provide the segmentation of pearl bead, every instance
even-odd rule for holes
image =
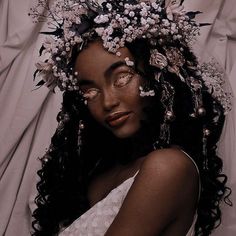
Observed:
[[[45,165],[45,163],[49,162],[49,158],[50,157],[46,156],[42,158],[42,161]]]
[[[203,133],[205,136],[209,136],[211,132],[210,131],[209,129],[205,128],[203,129]]]
[[[197,109],[197,114],[200,116],[205,116],[206,112],[205,108],[201,107]]]
[[[80,129],[84,129],[84,127],[85,127],[83,123],[80,123],[79,126]]]

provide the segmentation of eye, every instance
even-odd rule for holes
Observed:
[[[114,84],[116,87],[122,87],[126,85],[132,80],[133,76],[133,74],[129,73],[123,73],[119,75],[118,76],[115,81]]]
[[[89,88],[91,89],[87,89],[86,91],[83,91],[83,97],[88,100],[94,100],[98,95],[100,91],[98,89],[94,88]]]

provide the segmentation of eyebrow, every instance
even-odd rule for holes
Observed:
[[[127,66],[126,62],[124,61],[118,61],[112,64],[106,69],[104,73],[104,77],[108,78],[113,72],[113,71],[122,66]],[[80,87],[81,86],[85,85],[83,86],[88,85],[93,85],[94,83],[94,81],[93,80],[85,79],[81,78],[79,82]]]
[[[104,73],[104,74],[105,77],[109,77],[112,73],[113,71],[122,66],[127,66],[126,62],[124,61],[118,61],[114,63],[109,66]]]

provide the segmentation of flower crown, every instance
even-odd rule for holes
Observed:
[[[49,35],[44,42],[40,50],[40,56],[43,52],[49,58],[36,64],[37,69],[34,76],[42,76],[42,80],[37,85],[45,85],[52,89],[57,86],[62,90],[79,90],[77,74],[73,69],[73,58],[89,41],[98,37],[102,39],[103,46],[110,52],[120,56],[118,49],[138,39],[144,39],[150,44],[150,65],[156,68],[159,72],[156,76],[156,80],[160,80],[162,71],[168,71],[175,74],[184,82],[189,86],[195,99],[196,110],[201,106],[201,99],[200,92],[204,82],[212,95],[222,104],[226,112],[230,110],[230,102],[229,95],[218,85],[222,83],[222,76],[218,73],[210,73],[215,71],[213,64],[209,65],[205,64],[202,67],[187,60],[186,53],[186,49],[190,48],[192,43],[199,33],[201,26],[206,24],[197,24],[194,17],[201,12],[188,12],[184,11],[183,0],[172,0],[166,5],[164,0],[145,1],[133,0],[107,0],[100,3],[94,0],[56,0],[50,7],[47,0],[39,0],[37,6],[31,9],[31,15],[36,22],[47,20],[49,25],[55,29],[53,32],[41,32]],[[167,95],[163,95],[162,101],[170,99],[174,92],[172,87],[164,82],[164,89]],[[186,67],[194,72],[196,77],[186,75]],[[129,60],[127,63],[132,64]]]

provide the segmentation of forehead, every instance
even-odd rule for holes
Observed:
[[[127,57],[133,61],[133,57],[129,50],[125,47],[118,50],[121,54],[119,57],[115,54],[109,52],[103,47],[102,42],[98,41],[94,41],[96,42],[89,43],[87,47],[85,48],[78,54],[75,65],[75,71],[77,71],[80,78],[80,76],[85,77],[89,77],[94,76],[94,74],[102,73],[113,64],[119,61],[124,61],[126,57]]]

